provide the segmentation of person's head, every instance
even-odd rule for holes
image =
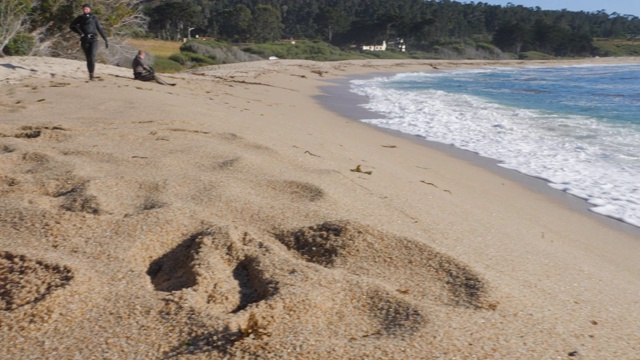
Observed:
[[[90,4],[83,4],[82,6],[82,10],[84,14],[89,14],[91,12],[91,8]]]
[[[138,52],[138,57],[141,57],[139,58],[144,59],[145,55],[144,51],[140,50]]]

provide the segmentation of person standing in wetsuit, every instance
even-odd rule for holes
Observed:
[[[85,3],[82,7],[83,14],[78,16],[71,22],[70,27],[71,30],[81,36],[80,40],[82,49],[86,58],[90,81],[94,79],[95,61],[97,51],[99,43],[98,38],[98,34],[104,39],[106,48],[109,49],[108,41],[102,28],[96,16],[91,13],[91,6]]]
[[[134,79],[142,81],[154,81],[158,83],[158,84],[174,86],[177,84],[173,83],[168,83],[154,73],[154,69],[144,63],[145,54],[141,49],[133,60],[132,65],[134,75]]]

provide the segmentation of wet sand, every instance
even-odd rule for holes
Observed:
[[[609,226],[636,236],[640,237],[640,228],[615,219],[589,211],[591,205],[583,199],[550,187],[545,179],[530,176],[508,168],[501,167],[499,161],[482,156],[474,152],[458,148],[454,146],[427,140],[421,137],[404,133],[394,130],[376,127],[362,122],[366,126],[370,126],[389,134],[409,140],[446,154],[471,163],[495,173],[500,176],[524,185],[533,191],[549,197],[576,211],[580,211]],[[364,75],[348,76],[327,81],[328,85],[321,87],[323,94],[315,96],[322,106],[339,115],[356,121],[379,118],[383,116],[362,107],[368,100],[365,96],[358,95],[349,90],[349,81],[357,79],[367,79],[394,74],[392,73],[373,73]],[[552,66],[558,62],[549,64]]]

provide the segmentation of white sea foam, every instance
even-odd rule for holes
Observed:
[[[388,79],[381,78],[372,80],[352,80],[352,91],[368,97],[370,102],[363,107],[383,115],[378,119],[365,119],[361,121],[423,137],[428,140],[449,144],[498,160],[505,167],[548,180],[551,186],[584,199],[590,203],[594,212],[640,226],[640,126],[636,125],[609,123],[588,117],[516,108],[495,104],[476,96],[456,94],[430,89],[396,90],[383,86]]]

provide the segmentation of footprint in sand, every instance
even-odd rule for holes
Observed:
[[[343,269],[353,275],[371,279],[387,284],[391,288],[395,288],[397,292],[419,301],[428,300],[451,305],[480,309],[491,305],[486,302],[487,290],[485,284],[478,275],[465,265],[448,256],[438,252],[428,246],[417,241],[392,235],[361,225],[347,221],[336,221],[283,232],[276,234],[277,239],[289,249],[305,260],[332,269]]]
[[[57,160],[54,156],[38,152],[21,152],[14,149],[6,155],[12,157],[6,161],[11,164],[11,176],[14,184],[20,184],[11,188],[11,192],[30,194],[37,194],[55,199],[54,204],[66,211],[87,213],[97,215],[102,213],[98,198],[90,193],[89,188],[90,182],[74,174],[73,166],[65,162]]]
[[[267,187],[289,197],[293,200],[312,202],[320,201],[325,197],[325,193],[323,189],[313,184],[305,182],[288,180],[286,181],[271,181],[267,183]]]
[[[250,354],[257,348],[268,347],[272,337],[297,336],[297,331],[313,327],[315,332],[338,344],[363,344],[374,338],[380,341],[412,341],[415,334],[430,331],[429,311],[445,306],[473,310],[488,309],[488,291],[482,279],[465,265],[417,241],[396,236],[350,221],[334,221],[307,227],[278,231],[261,241],[245,233],[235,236],[223,227],[195,233],[150,264],[147,272],[156,290],[168,293],[164,314],[168,316],[197,313],[199,330],[165,355],[176,356],[201,353],[236,354]]]
[[[66,191],[56,194],[55,198],[62,198],[61,209],[71,212],[80,212],[95,215],[100,215],[102,211],[101,210],[97,197],[88,193],[88,182],[81,182],[70,189]]]
[[[44,300],[53,292],[67,285],[73,278],[71,270],[63,266],[48,263],[38,260],[34,260],[22,255],[18,255],[7,251],[2,251],[0,254],[0,311],[12,311],[30,304],[35,304]]]
[[[40,140],[44,140],[63,141],[68,139],[69,135],[66,129],[58,126],[31,126],[27,125],[19,128],[15,132],[8,134],[4,134],[0,133],[0,137],[11,137],[19,139],[31,140],[36,139]]]
[[[170,293],[192,288],[194,297],[190,302],[194,306],[206,307],[207,311],[213,311],[223,313],[237,313],[250,305],[264,300],[276,294],[278,290],[270,279],[264,274],[259,257],[243,250],[244,246],[230,236],[228,232],[221,228],[215,228],[193,234],[171,250],[155,260],[150,264],[147,273],[156,290]]]

